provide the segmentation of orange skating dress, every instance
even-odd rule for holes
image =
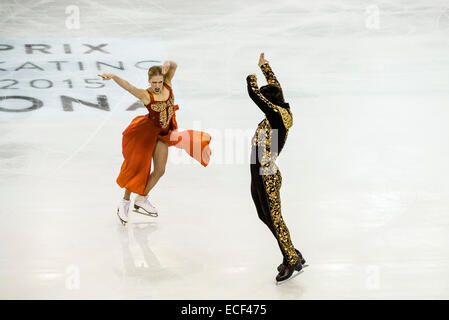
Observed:
[[[192,130],[178,131],[178,126],[176,120],[175,111],[179,109],[178,105],[174,105],[174,96],[171,87],[164,82],[164,86],[169,90],[169,98],[165,101],[155,101],[151,92],[147,89],[151,100],[149,104],[145,106],[149,112],[147,115],[137,116],[123,132],[122,143],[122,152],[124,159],[119,175],[116,181],[120,187],[125,188],[134,193],[143,195],[148,182],[151,169],[152,156],[154,148],[158,139],[165,141],[168,145],[183,149],[193,158],[206,167],[209,163],[211,152],[209,145],[211,137],[208,133],[200,131]]]

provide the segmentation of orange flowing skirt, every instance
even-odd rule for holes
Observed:
[[[170,146],[174,146],[184,150],[193,158],[206,167],[210,160],[211,151],[209,145],[211,137],[208,133],[200,131],[192,130],[178,131],[175,112],[168,127],[164,129],[156,125],[148,115],[144,115],[134,118],[128,127],[123,131],[122,142],[122,152],[124,159],[117,181],[119,186],[137,194],[143,195],[148,182],[151,169],[151,165],[154,148],[158,139],[162,140]],[[178,105],[174,105],[174,111],[179,109]]]

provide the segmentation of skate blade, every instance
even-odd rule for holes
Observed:
[[[119,216],[118,211],[117,209],[117,213],[116,211],[117,215],[117,217],[118,217],[122,225],[125,226],[127,222],[128,221],[125,221]]]
[[[146,216],[157,217],[158,217],[158,213],[154,213],[146,211],[144,208],[138,206],[134,206],[135,210],[132,210],[135,212]],[[143,211],[143,212],[139,210],[137,209],[142,209]]]
[[[300,274],[304,272],[304,270],[302,269],[299,271],[294,271],[292,275],[292,276],[287,279],[281,281],[277,281],[276,279],[276,285],[280,285],[290,280],[291,280],[296,277]]]

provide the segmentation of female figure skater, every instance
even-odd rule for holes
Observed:
[[[105,80],[113,79],[116,83],[140,100],[148,110],[149,114],[139,116],[133,119],[129,126],[123,131],[122,144],[122,152],[124,159],[117,181],[118,185],[125,189],[124,197],[117,209],[117,215],[124,226],[128,221],[128,215],[130,204],[130,192],[137,193],[134,203],[134,208],[143,210],[148,215],[158,216],[157,209],[150,203],[148,194],[164,174],[168,156],[168,146],[174,146],[183,149],[204,166],[208,165],[211,153],[209,145],[211,138],[209,134],[200,131],[188,130],[179,132],[174,111],[179,109],[178,105],[174,105],[174,97],[171,85],[171,81],[178,65],[171,61],[167,61],[161,66],[154,66],[149,69],[148,76],[150,88],[144,89],[139,89],[114,74],[106,74],[99,75]],[[152,159],[154,167],[150,175]]]
[[[261,53],[258,64],[269,84],[258,89],[256,75],[248,75],[247,80],[248,92],[250,97],[265,114],[265,118],[260,122],[252,141],[251,162],[250,166],[251,176],[251,194],[256,207],[259,218],[266,224],[275,237],[277,241],[283,256],[283,263],[278,266],[278,274],[275,280],[279,283],[292,277],[294,271],[301,271],[305,262],[300,252],[293,246],[288,229],[284,222],[281,212],[280,190],[282,182],[281,173],[276,165],[275,161],[285,144],[288,132],[293,123],[289,104],[285,103],[281,87],[270,67],[268,62]]]

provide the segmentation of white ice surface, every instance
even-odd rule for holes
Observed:
[[[449,2],[436,0],[392,1],[253,1],[0,1],[0,38],[41,43],[48,39],[94,39],[158,38],[164,46],[166,57],[180,64],[173,85],[180,108],[178,119],[181,128],[191,128],[200,121],[202,129],[213,132],[213,161],[206,169],[193,162],[180,163],[173,158],[186,159],[186,155],[171,149],[166,174],[151,194],[152,201],[161,211],[158,219],[134,214],[127,227],[120,226],[114,212],[123,192],[114,182],[121,164],[121,131],[142,110],[124,111],[135,99],[110,82],[109,91],[121,92],[109,111],[79,109],[64,113],[59,105],[46,105],[38,110],[21,113],[0,113],[0,299],[350,299],[449,298],[449,115]],[[258,218],[251,199],[248,161],[249,137],[233,143],[223,137],[232,130],[252,133],[263,115],[246,95],[245,76],[256,72],[262,85],[262,76],[257,67],[258,54],[263,51],[278,76],[295,119],[285,147],[277,162],[284,178],[281,191],[283,215],[296,246],[302,251],[310,265],[303,274],[280,286],[274,284],[276,269],[282,258],[273,236]],[[80,29],[66,29],[66,6],[77,5],[80,10]],[[37,93],[23,86],[20,90],[0,89],[0,96]],[[373,13],[372,5],[379,9],[378,29],[367,23]],[[145,70],[132,79],[135,85],[145,87]],[[0,70],[0,80],[16,76]],[[117,60],[132,54],[124,47]],[[70,58],[77,62],[84,58],[75,54]],[[0,61],[6,61],[4,52],[0,51]],[[59,95],[57,87],[50,95]]]

